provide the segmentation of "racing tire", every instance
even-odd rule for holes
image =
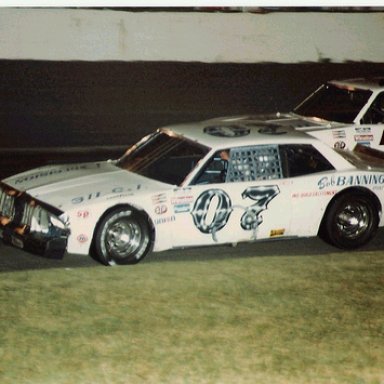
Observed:
[[[379,221],[378,210],[371,197],[366,194],[359,192],[353,192],[339,196],[333,201],[327,210],[321,226],[320,235],[327,242],[339,248],[346,249],[352,249],[360,247],[366,244],[373,237],[377,230]]]
[[[96,255],[100,262],[106,265],[118,265],[135,264],[142,260],[149,251],[151,244],[151,240],[149,226],[145,216],[130,208],[121,208],[110,212],[100,222],[95,233],[94,244]]]

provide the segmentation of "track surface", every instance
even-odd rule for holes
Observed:
[[[244,243],[240,244],[236,247],[228,246],[221,246],[181,249],[149,254],[142,262],[143,263],[190,261],[219,260],[230,258],[264,257],[273,256],[282,256],[311,255],[321,257],[326,254],[333,253],[343,253],[344,251],[339,250],[325,243],[320,238],[306,238],[308,239],[273,241],[262,241],[254,243]],[[51,260],[27,253],[21,250],[0,243],[0,272],[24,271],[37,269],[64,268],[99,267],[106,268],[100,264],[89,256],[66,254],[62,260]],[[380,229],[374,239],[365,247],[355,252],[367,251],[366,252],[382,253],[384,248],[384,229]],[[126,268],[134,268],[134,266],[127,266]]]

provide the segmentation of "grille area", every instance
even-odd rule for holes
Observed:
[[[8,186],[2,184],[0,191],[0,225],[4,227],[6,226],[12,228],[17,234],[23,234],[28,231],[29,231],[36,204],[33,199],[29,198],[24,194],[8,187]]]
[[[25,193],[19,192],[3,184],[0,184],[0,227],[6,227],[19,235],[24,235],[33,232],[34,234],[49,235],[58,233],[53,222],[52,218],[56,219],[55,223],[61,221],[57,218],[63,212],[55,212]],[[63,228],[65,225],[63,222]]]
[[[4,186],[0,186],[0,225],[6,225],[10,222],[14,220],[15,216],[15,199],[17,192]]]
[[[62,258],[66,250],[67,242],[70,232],[68,218],[59,210],[35,199],[26,193],[20,192],[0,182],[0,237],[6,243],[49,258]]]

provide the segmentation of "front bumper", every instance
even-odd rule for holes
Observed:
[[[62,259],[66,250],[68,236],[53,237],[49,237],[37,236],[32,234],[26,235],[20,235],[14,232],[12,228],[7,227],[3,228],[0,228],[0,238],[2,238],[4,243],[11,245],[24,250],[31,253],[39,255],[45,257],[55,259]]]
[[[0,237],[5,243],[45,257],[59,259],[63,257],[66,250],[69,233],[68,225],[60,218],[63,212],[38,201],[27,194],[13,189],[0,182]]]

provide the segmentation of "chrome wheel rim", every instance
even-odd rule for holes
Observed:
[[[140,246],[142,241],[142,233],[140,225],[135,221],[128,219],[122,219],[115,222],[107,229],[105,237],[105,243],[109,253],[114,255],[116,257],[125,257],[130,254],[135,252]]]
[[[336,218],[336,225],[338,229],[342,234],[345,238],[352,239],[358,238],[360,236],[365,233],[370,224],[370,212],[368,207],[364,204],[358,202],[354,202],[356,203],[346,205],[338,214]]]

